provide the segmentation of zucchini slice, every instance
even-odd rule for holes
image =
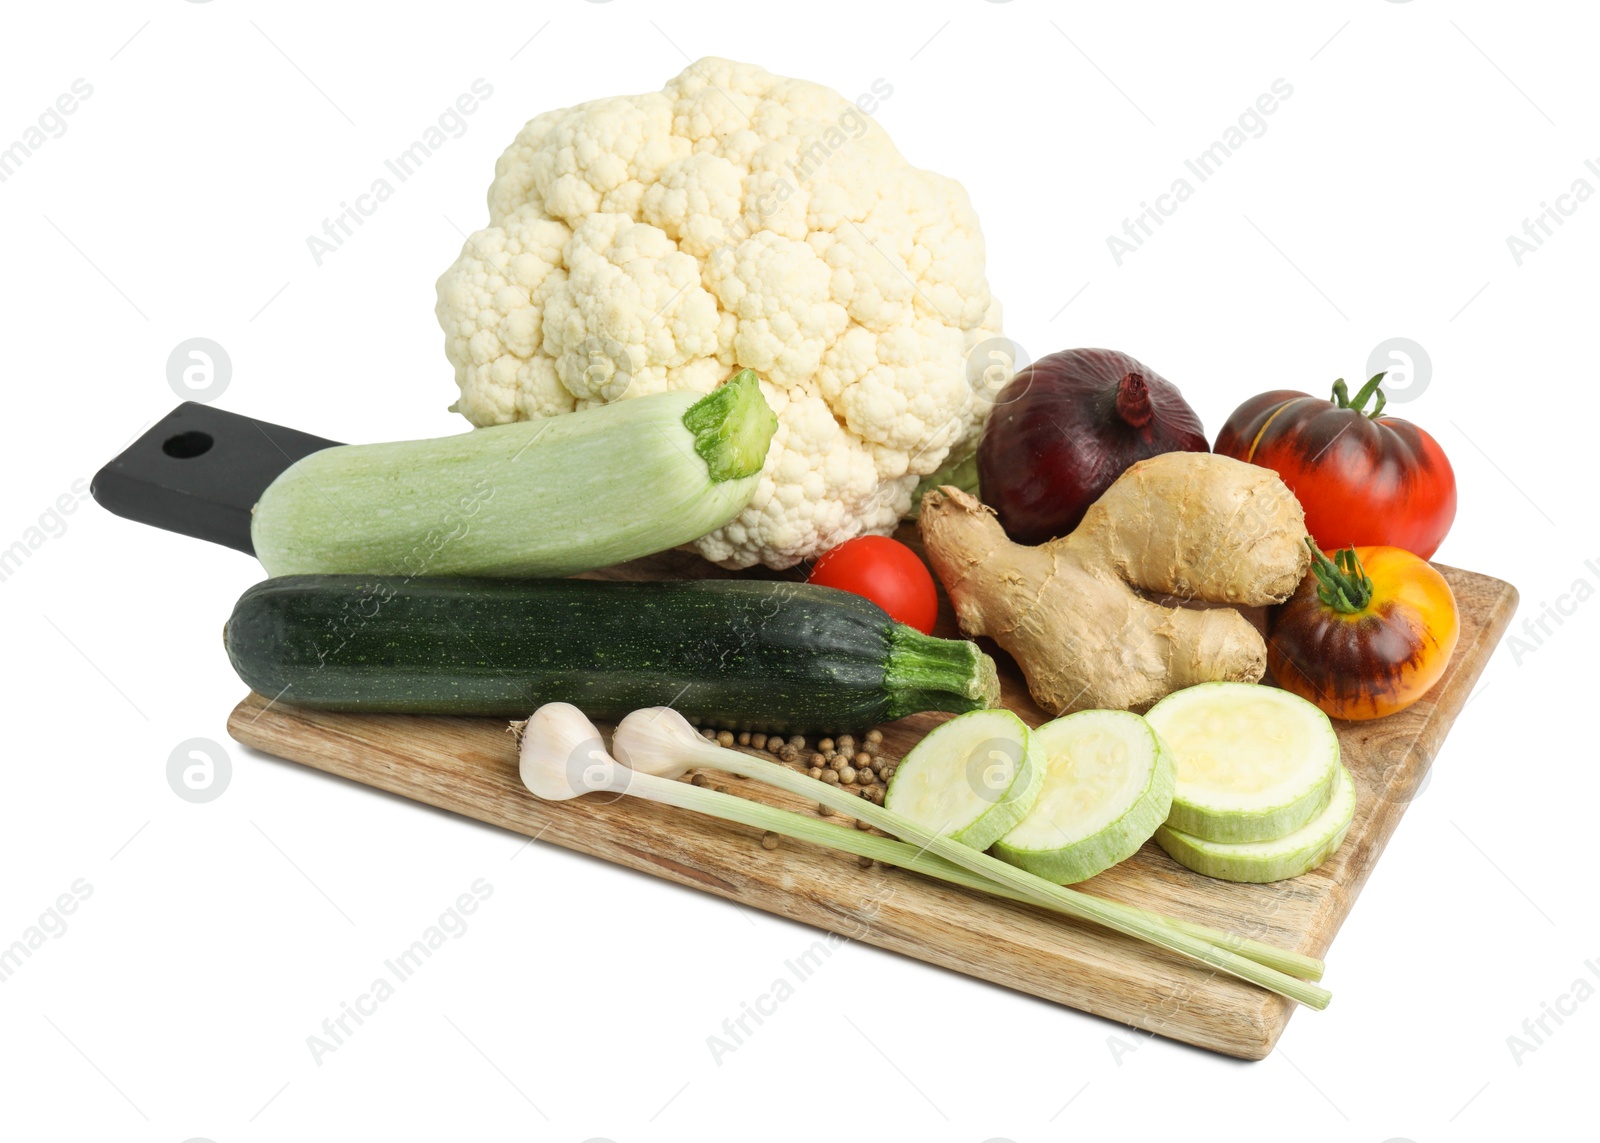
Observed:
[[[1180,865],[1207,876],[1233,882],[1264,883],[1298,876],[1318,867],[1335,852],[1344,839],[1353,818],[1355,802],[1354,782],[1342,764],[1338,769],[1333,796],[1323,810],[1302,828],[1280,839],[1234,844],[1211,842],[1165,826],[1157,830],[1154,840]]]
[[[1325,808],[1332,794],[1339,762],[1339,742],[1328,717],[1315,705],[1284,690],[1256,684],[1219,682],[1195,685],[1162,698],[1145,716],[1172,753],[1178,778],[1167,826],[1201,839],[1231,843],[1272,840],[1297,831]]]
[[[898,764],[884,801],[885,807],[962,844],[983,851],[1008,832],[1027,814],[1040,790],[1044,775],[1044,759],[1036,738],[1017,715],[1006,709],[978,710],[954,718],[931,731]]]
[[[1175,784],[1175,765],[1159,737],[1144,718],[1126,711],[1089,710],[1059,718],[1036,729],[1032,735],[1045,757],[1043,788],[1026,816],[994,845],[995,856],[1053,882],[1066,885],[1085,880],[1133,855],[1168,817]]]

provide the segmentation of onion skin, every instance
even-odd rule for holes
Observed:
[[[1278,685],[1314,703],[1332,718],[1367,721],[1403,710],[1422,697],[1445,673],[1459,637],[1459,619],[1452,590],[1439,572],[1418,556],[1394,546],[1357,547],[1354,552],[1372,583],[1371,598],[1358,610],[1346,613],[1328,605],[1320,596],[1316,572],[1309,572],[1293,596],[1269,614],[1267,664]]]
[[[1215,452],[1277,471],[1304,506],[1309,530],[1323,546],[1398,546],[1427,559],[1434,554],[1453,523],[1458,500],[1453,470],[1441,447],[1426,431],[1399,417],[1378,417],[1297,391],[1277,390],[1252,397],[1237,408],[1217,436]]]
[[[1000,393],[978,448],[978,471],[983,500],[992,507],[1009,538],[1030,547],[1072,533],[1090,507],[1131,464],[1164,453],[1179,451],[1210,452],[1201,421],[1172,384],[1127,354],[1105,349],[1072,349],[1047,356],[1022,369]]]

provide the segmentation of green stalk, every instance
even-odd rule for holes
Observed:
[[[694,450],[706,463],[711,480],[716,483],[752,476],[761,471],[767,454],[769,442],[777,427],[777,418],[763,398],[755,372],[746,368],[691,406],[682,417],[682,423],[694,437]]]
[[[1297,979],[1181,929],[1168,921],[1054,884],[962,844],[897,813],[774,762],[759,759],[709,743],[669,708],[636,711],[620,724],[614,745],[638,766],[651,761],[650,769],[661,771],[668,749],[682,755],[671,762],[672,769],[700,766],[742,774],[854,816],[1043,906],[1158,946],[1317,1009],[1325,1008],[1332,997],[1326,989]]]
[[[1353,410],[1359,413],[1363,413],[1365,404],[1376,394],[1377,403],[1371,413],[1365,414],[1372,420],[1378,419],[1386,403],[1386,397],[1381,388],[1381,383],[1386,374],[1381,372],[1368,380],[1358,392],[1353,400],[1349,397],[1348,388],[1343,378],[1337,379],[1334,384],[1331,399],[1336,408]]]
[[[922,498],[930,490],[944,486],[953,486],[976,496],[980,494],[976,451],[958,460],[947,461],[944,467],[921,479],[913,491],[911,508],[908,514],[908,519],[917,519],[920,515]]]
[[[1056,902],[1043,903],[906,842],[832,824],[802,814],[637,771],[629,773],[646,784],[630,791],[652,800],[800,840],[901,868],[984,894],[1042,907],[1058,913],[1067,912]],[[1266,943],[1115,902],[1104,903],[1153,925],[1168,925],[1190,936],[1229,949],[1270,968],[1311,981],[1320,980],[1324,970],[1323,961]]]
[[[895,624],[890,631],[890,648],[885,670],[885,687],[893,697],[884,721],[888,721],[931,709],[961,713],[998,706],[1000,687],[995,662],[970,640],[944,639],[926,635],[904,624]],[[964,704],[951,699],[952,694],[968,701]]]
[[[1330,560],[1316,545],[1311,537],[1306,537],[1305,541],[1312,554],[1312,569],[1318,581],[1318,597],[1323,604],[1341,613],[1352,614],[1362,611],[1370,603],[1374,586],[1361,564],[1353,546],[1336,551],[1334,560]]]

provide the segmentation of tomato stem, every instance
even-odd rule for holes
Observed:
[[[1358,392],[1353,400],[1349,396],[1348,388],[1343,378],[1336,379],[1333,386],[1332,401],[1337,408],[1354,410],[1376,421],[1386,404],[1386,397],[1380,386],[1386,372],[1381,372],[1368,380]],[[1370,413],[1365,413],[1364,405],[1376,394],[1377,403]]]
[[[1353,546],[1337,551],[1333,560],[1329,559],[1308,535],[1305,540],[1312,554],[1312,570],[1318,581],[1318,596],[1323,604],[1341,613],[1352,614],[1362,610],[1370,603],[1374,584],[1364,571]]]

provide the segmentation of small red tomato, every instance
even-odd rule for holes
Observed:
[[[889,537],[866,535],[848,541],[828,551],[817,562],[808,578],[808,583],[848,591],[866,598],[879,606],[895,620],[926,634],[932,634],[938,610],[937,591],[931,574],[921,559],[907,546]]]
[[[1272,391],[1240,404],[1218,435],[1215,452],[1276,471],[1304,507],[1308,530],[1329,550],[1350,546],[1396,546],[1427,559],[1433,555],[1452,524],[1458,503],[1452,467],[1438,443],[1426,431],[1403,419],[1381,415],[1384,402],[1379,373],[1351,399],[1343,381],[1336,381],[1331,402],[1294,391]],[[1376,395],[1378,406],[1369,413],[1363,407]]]

